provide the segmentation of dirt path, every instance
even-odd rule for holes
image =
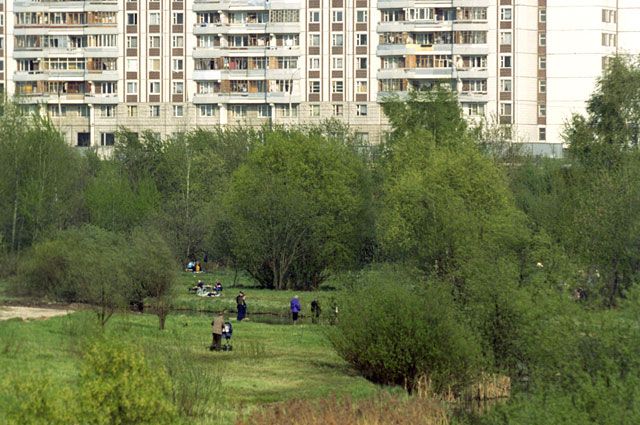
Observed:
[[[9,306],[0,306],[0,321],[16,318],[20,318],[26,320],[47,319],[51,317],[66,315],[73,310],[63,309],[39,308],[33,307]]]

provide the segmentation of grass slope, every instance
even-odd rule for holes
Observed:
[[[75,385],[85,347],[96,337],[112,338],[142,347],[150,364],[165,367],[178,391],[182,393],[183,419],[185,423],[203,424],[232,423],[239,412],[247,412],[262,404],[295,399],[310,399],[332,395],[370,396],[378,391],[377,387],[357,375],[333,351],[324,336],[322,326],[304,325],[272,325],[250,321],[238,323],[234,321],[233,352],[211,352],[206,349],[211,339],[210,328],[211,314],[169,315],[166,331],[158,331],[156,316],[132,314],[117,315],[108,323],[104,333],[97,327],[94,315],[90,312],[79,312],[69,316],[53,318],[45,321],[23,322],[19,320],[0,322],[0,370],[7,371],[10,379],[18,379],[22,376],[46,374],[60,385]]]

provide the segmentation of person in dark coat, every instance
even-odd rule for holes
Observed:
[[[319,318],[321,313],[321,309],[320,304],[318,300],[314,299],[313,301],[312,299],[311,305],[312,323],[314,323],[315,324],[319,322]]]
[[[292,314],[293,325],[297,324],[298,317],[301,310],[301,307],[299,299],[297,295],[291,299],[290,305],[290,309]]]
[[[242,321],[246,316],[247,307],[246,304],[245,294],[241,291],[236,298],[237,310],[237,321]]]
[[[211,351],[215,350],[218,351],[221,349],[221,343],[224,326],[224,312],[221,312],[212,322],[212,333],[213,339],[210,348]]]

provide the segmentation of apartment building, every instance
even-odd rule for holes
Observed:
[[[149,130],[164,136],[199,126],[317,123],[332,117],[348,123],[364,143],[376,143],[388,127],[379,103],[387,96],[442,85],[457,91],[463,111],[470,120],[486,119],[514,127],[518,141],[546,148],[547,155],[561,152],[563,124],[573,112],[581,112],[608,57],[617,53],[639,53],[640,31],[635,23],[640,17],[640,4],[635,0],[134,0],[0,0],[0,87],[10,95],[18,95],[25,107],[48,113],[73,145],[109,150],[119,126],[139,132]]]

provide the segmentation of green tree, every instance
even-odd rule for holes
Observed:
[[[130,276],[136,286],[136,302],[144,303],[144,298],[148,297],[152,309],[159,319],[159,329],[164,330],[166,319],[171,309],[174,293],[177,265],[166,242],[157,230],[149,227],[140,227],[133,230],[131,238],[131,249]]]
[[[155,213],[160,208],[160,195],[150,177],[141,178],[135,188],[127,176],[123,175],[116,163],[106,161],[101,164],[97,176],[88,185],[85,192],[85,203],[88,210],[91,224],[113,231],[128,231],[143,222]]]
[[[602,166],[609,168],[618,166],[622,158],[622,153],[631,149],[637,149],[639,133],[640,111],[638,100],[640,96],[640,64],[637,58],[617,56],[611,59],[603,74],[599,79],[594,92],[587,102],[587,116],[575,115],[570,121],[565,130],[565,138],[569,146],[569,153],[578,160],[591,165]]]
[[[264,286],[279,289],[287,287],[317,287],[330,268],[351,263],[357,256],[368,224],[365,220],[369,203],[369,182],[366,167],[353,150],[337,140],[293,130],[277,130],[265,133],[265,143],[250,154],[246,162],[234,173],[229,192],[225,196],[226,215],[231,226],[233,251],[241,265]]]
[[[5,101],[0,104],[2,112],[0,119],[0,232],[10,251],[14,252],[30,245],[37,240],[78,221],[83,187],[85,180],[85,170],[82,158],[67,145],[60,134],[46,117],[24,114],[16,103]]]

